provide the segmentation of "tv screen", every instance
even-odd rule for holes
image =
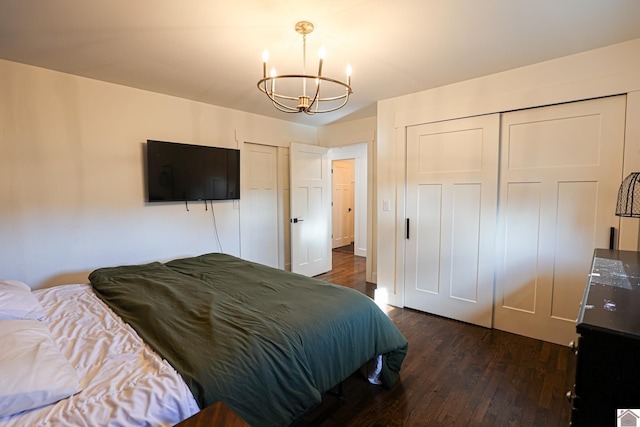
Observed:
[[[189,201],[204,200],[227,200],[240,198],[240,151],[236,149],[221,148],[160,141],[147,140],[147,193],[149,202]]]

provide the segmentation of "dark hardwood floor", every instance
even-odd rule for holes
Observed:
[[[572,388],[575,375],[575,357],[569,348],[508,333],[484,328],[412,310],[389,307],[388,314],[409,341],[409,350],[402,368],[400,381],[390,390],[370,384],[356,373],[343,384],[347,400],[343,402],[328,394],[321,405],[306,416],[299,426],[520,426],[569,426],[571,406],[564,394]],[[365,260],[344,249],[333,250],[333,271],[316,277],[338,284],[352,287],[372,297],[376,285],[365,282]]]

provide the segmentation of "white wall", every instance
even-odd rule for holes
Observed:
[[[188,213],[183,203],[145,204],[144,175],[144,142],[151,139],[235,148],[242,146],[237,141],[253,141],[285,147],[292,141],[317,144],[317,132],[315,128],[168,96],[0,60],[0,273],[0,278],[20,279],[35,288],[67,283],[86,282],[88,273],[98,267],[163,260],[221,250],[215,238],[211,208],[206,212],[203,203],[190,203]],[[214,202],[215,217],[223,252],[239,255],[239,211],[243,203]]]
[[[624,93],[628,93],[625,170],[640,170],[640,136],[637,113],[640,109],[640,48],[640,39],[611,46],[422,92],[378,102],[377,149],[377,198],[375,209],[377,216],[377,289],[385,290],[392,305],[402,305],[403,292],[402,283],[404,212],[404,168],[405,127],[411,125],[512,110]],[[638,245],[638,221],[626,220],[622,222],[624,237],[620,239],[622,249],[636,249]],[[391,208],[388,212],[382,209],[384,202],[389,202]]]

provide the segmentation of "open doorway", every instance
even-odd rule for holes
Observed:
[[[333,234],[331,248],[346,247],[356,256],[367,257],[367,249],[368,206],[367,197],[368,192],[367,183],[367,142],[340,147],[334,147],[329,150],[329,155],[333,169],[332,180],[332,226]]]
[[[331,270],[332,250],[332,180],[330,171],[333,160],[351,160],[354,165],[354,202],[352,210],[353,222],[353,255],[366,258],[367,280],[370,273],[370,261],[367,257],[368,219],[371,209],[368,203],[368,176],[367,157],[368,143],[363,143],[340,147],[329,148],[292,142],[289,151],[290,180],[289,197],[290,210],[288,222],[291,232],[291,271],[310,276],[314,276]]]
[[[375,286],[370,279],[370,271],[371,259],[367,255],[368,218],[370,214],[370,207],[368,203],[369,183],[367,163],[368,143],[357,144],[329,149],[329,155],[331,159],[332,174],[332,182],[331,187],[333,204],[332,209],[332,270],[322,277],[327,280],[347,286],[360,291],[373,298]],[[350,272],[346,277],[342,277],[345,271]]]
[[[343,160],[333,160],[331,168],[332,172],[332,249],[350,253],[354,253],[353,245],[354,241],[355,196],[355,159],[345,159]]]

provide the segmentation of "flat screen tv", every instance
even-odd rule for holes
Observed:
[[[200,200],[227,200],[240,198],[240,151],[236,149],[221,148],[151,140],[147,140],[147,193],[149,202],[195,201]]]

